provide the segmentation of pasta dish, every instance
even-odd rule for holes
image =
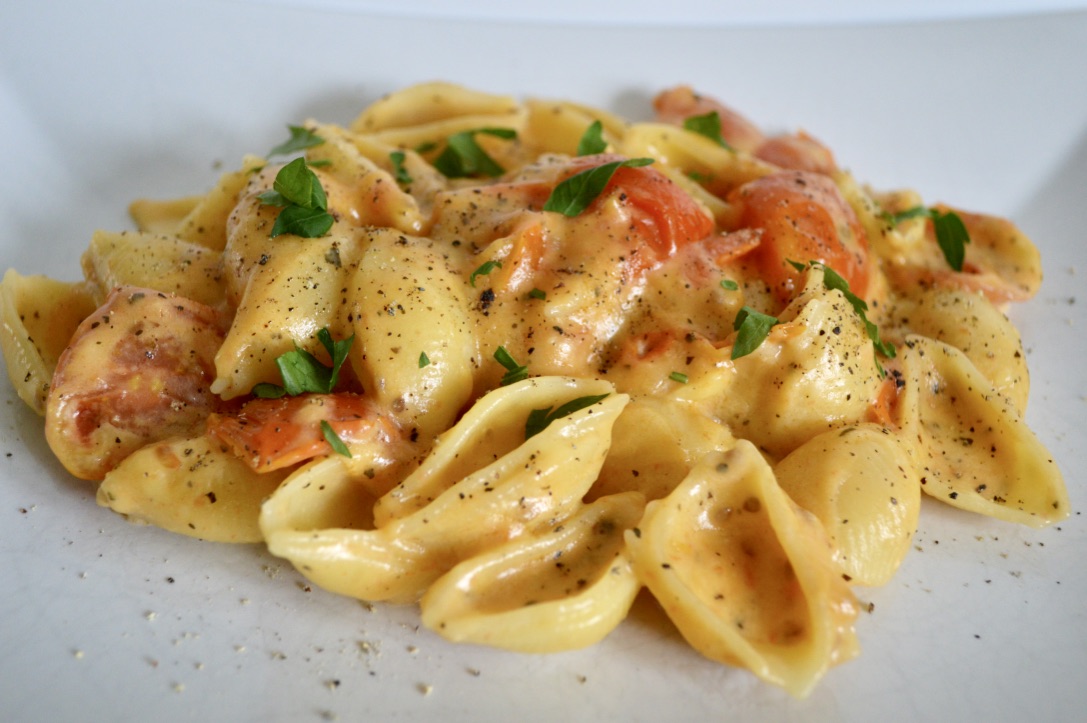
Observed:
[[[170,200],[136,199],[129,208],[136,230],[95,232],[82,258],[83,280],[68,282],[8,270],[0,286],[0,340],[11,384],[42,417],[48,446],[71,474],[97,484],[97,502],[131,520],[211,541],[263,544],[325,590],[365,600],[419,604],[422,623],[444,638],[531,653],[591,646],[618,626],[639,594],[652,596],[690,645],[709,659],[744,668],[802,698],[831,666],[857,655],[855,587],[888,583],[910,548],[924,497],[1011,523],[1043,528],[1069,515],[1068,495],[1056,464],[1023,419],[1030,382],[1019,334],[1003,311],[1038,292],[1042,267],[1034,244],[1010,220],[927,202],[915,191],[871,189],[838,165],[830,149],[805,132],[770,135],[724,104],[681,85],[657,94],[648,121],[632,121],[576,102],[513,98],[436,82],[406,88],[375,101],[346,127],[309,119],[263,156],[246,156],[205,194]]]

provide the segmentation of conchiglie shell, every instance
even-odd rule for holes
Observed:
[[[24,276],[9,268],[0,284],[0,349],[3,353],[9,379],[21,399],[39,415],[44,415],[52,378],[58,360],[78,326],[98,306],[91,284],[62,282],[38,275]]]
[[[338,455],[312,461],[295,472],[262,504],[260,515],[260,526],[269,551],[277,557],[286,559],[315,584],[337,593],[363,599],[381,599],[395,596],[374,591],[389,581],[395,581],[402,576],[410,577],[421,553],[411,539],[402,541],[373,531],[374,496],[366,483],[366,465],[371,458],[364,452],[353,448],[351,461]]]
[[[220,254],[206,247],[186,242],[174,237],[141,232],[115,232],[97,231],[81,260],[85,277],[98,285],[100,304],[114,287],[128,285],[141,287],[178,295],[214,307],[220,307],[225,301],[220,264]]]
[[[645,122],[630,126],[624,136],[619,151],[630,157],[649,156],[656,158],[663,167],[677,171],[677,175],[694,176],[715,196],[723,198],[734,188],[776,171],[777,167],[762,161],[747,153],[726,148],[699,134],[670,124]]]
[[[422,443],[429,443],[437,433],[450,427],[469,400],[473,389],[473,376],[479,364],[476,342],[461,279],[438,252],[425,246],[419,239],[392,233],[375,233],[351,279],[352,328],[356,337],[350,360],[364,388],[384,407],[390,410],[405,429],[415,429]],[[427,355],[425,364],[419,361],[422,354]]]
[[[742,430],[742,435],[773,456],[780,458],[819,433],[864,421],[880,386],[883,382],[871,340],[853,307],[841,292],[824,288],[821,268],[811,268],[803,291],[780,315],[782,323],[775,325],[766,340],[752,353],[730,362],[735,375],[728,394],[719,401],[718,415],[733,429]]]
[[[214,439],[205,436],[191,439],[173,439],[151,444],[133,453],[105,476],[97,491],[97,502],[134,522],[150,524],[174,532],[211,541],[242,543],[260,542],[263,538],[258,523],[261,504],[287,475],[286,470],[258,474]]]
[[[612,147],[625,131],[626,124],[623,119],[600,109],[588,107],[565,101],[531,99],[524,102],[528,113],[522,140],[531,148],[533,154],[560,153],[572,156],[576,155],[579,144],[585,132],[594,121],[600,120],[605,142]]]
[[[352,272],[350,266],[360,239],[354,235],[345,234],[312,239],[303,239],[287,236],[276,241],[249,278],[225,340],[215,355],[216,378],[211,391],[227,399],[249,394],[258,382],[281,384],[282,376],[276,364],[276,358],[298,346],[317,353],[316,333],[327,327],[335,340],[346,339],[351,333],[343,300],[343,291]]]
[[[438,580],[421,599],[422,622],[453,642],[470,642],[523,652],[545,653],[585,647],[596,643],[613,630],[625,617],[641,585],[634,574],[624,550],[623,532],[638,523],[644,509],[644,497],[634,491],[606,497],[586,506],[553,527],[530,533],[462,562]]]
[[[964,353],[945,343],[916,335],[907,338],[901,357],[906,383],[901,395],[903,438],[913,453],[922,478],[922,491],[953,506],[1000,519],[1039,528],[1063,520],[1070,514],[1070,505],[1062,474],[1046,448],[1024,422],[1011,402],[1001,396]]]
[[[920,477],[907,450],[891,432],[876,425],[866,424],[823,433],[802,445],[775,466],[774,471],[780,485],[798,505],[812,513],[820,520],[838,551],[838,562],[853,584],[882,585],[889,581],[906,555],[917,526],[920,507]]]
[[[690,645],[711,660],[746,667],[765,681],[781,686],[798,698],[807,695],[829,666],[856,655],[857,646],[852,624],[857,612],[856,602],[832,557],[833,551],[818,520],[794,504],[777,484],[772,471],[753,444],[741,439],[731,451],[709,454],[668,497],[650,503],[638,528],[626,535],[635,570]]]
[[[395,148],[353,135],[336,126],[311,122],[307,125],[325,142],[307,149],[307,162],[323,162],[329,165],[319,165],[322,173],[337,180],[348,191],[352,201],[348,208],[354,224],[391,227],[406,233],[417,234],[423,230],[426,221],[415,198],[401,189],[386,165],[380,165],[374,156],[381,157],[381,164],[389,164],[388,155]]]
[[[374,529],[327,528],[306,530],[291,521],[290,507],[300,488],[343,483],[344,467],[331,470],[311,465],[292,476],[264,506],[261,523],[271,553],[286,558],[315,583],[329,590],[367,600],[416,601],[435,580],[461,561],[570,514],[599,472],[610,438],[611,426],[626,402],[625,395],[611,395],[602,402],[558,420],[532,438],[496,451],[486,438],[506,426],[519,425],[523,439],[524,420],[536,399],[526,388],[501,395],[515,410],[483,406],[493,417],[480,428],[471,409],[458,424],[405,483],[407,489],[432,489],[435,498],[406,506],[404,517],[380,520]],[[552,393],[547,404],[557,401]]]
[[[921,286],[910,290],[906,297],[896,302],[891,323],[905,332],[938,340],[960,349],[1001,395],[1010,400],[1020,415],[1025,414],[1029,392],[1029,374],[1019,333],[1009,319],[984,295],[955,289]]]
[[[575,398],[614,393],[614,387],[605,381],[559,377],[535,377],[494,390],[477,400],[455,425],[440,438],[438,444],[420,468],[379,500],[374,512],[377,525],[382,526],[422,509],[459,482],[486,465],[519,449],[525,442],[525,423],[531,410],[561,405]],[[614,395],[607,400],[608,414],[618,414],[628,401],[625,395]],[[606,419],[606,431],[610,438],[614,418]],[[619,400],[618,410],[612,406]]]
[[[370,133],[425,125],[466,116],[500,116],[516,114],[521,110],[520,104],[513,96],[492,94],[447,82],[436,81],[416,84],[393,92],[372,103],[355,118],[350,127],[355,133]]]
[[[165,200],[149,199],[138,199],[132,202],[129,207],[129,215],[135,223],[139,231],[155,234],[175,235],[183,219],[196,208],[204,197],[197,195]]]
[[[693,404],[661,397],[635,397],[615,422],[612,445],[600,474],[589,493],[590,499],[629,490],[638,490],[649,500],[665,497],[688,475],[694,465],[707,453],[729,449],[735,442],[727,427],[714,421]]]
[[[248,155],[243,158],[241,168],[223,174],[215,186],[199,200],[171,233],[183,241],[206,247],[215,251],[221,251],[226,247],[228,220],[240,196],[254,173],[266,164],[266,160],[258,156]]]

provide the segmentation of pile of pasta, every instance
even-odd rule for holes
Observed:
[[[266,157],[248,156],[202,196],[133,202],[134,231],[97,231],[83,257],[84,280],[65,282],[8,271],[0,288],[3,349],[11,382],[28,405],[44,416],[48,444],[71,474],[97,483],[97,502],[131,519],[207,540],[264,543],[321,588],[365,600],[419,603],[422,622],[445,638],[534,653],[576,648],[601,640],[624,619],[639,592],[647,591],[696,650],[804,697],[830,666],[856,655],[854,587],[886,584],[910,548],[924,495],[973,513],[1041,528],[1067,516],[1070,506],[1059,469],[1023,420],[1029,378],[1018,333],[1002,311],[1036,292],[1042,279],[1038,251],[1009,220],[924,203],[913,191],[878,192],[858,182],[819,141],[804,133],[768,135],[723,103],[680,86],[658,94],[642,123],[572,102],[515,98],[427,82],[378,99],[346,127],[309,120]],[[957,247],[939,227],[950,218],[960,230]]]

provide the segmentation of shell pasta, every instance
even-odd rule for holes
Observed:
[[[82,259],[84,279],[68,283],[9,270],[0,284],[0,342],[13,388],[44,420],[44,437],[70,474],[97,485],[97,503],[133,520],[211,541],[261,543],[328,591],[368,600],[419,604],[422,623],[445,638],[531,653],[591,646],[620,625],[638,596],[655,600],[694,649],[710,659],[739,667],[802,698],[829,668],[857,655],[855,587],[887,584],[912,546],[924,495],[970,513],[1042,528],[1070,514],[1059,467],[1023,420],[1030,385],[1020,340],[1004,309],[1035,294],[1042,280],[1038,251],[1010,221],[924,201],[912,190],[872,190],[838,166],[829,148],[805,133],[770,135],[720,102],[682,86],[664,90],[639,122],[572,101],[526,100],[435,82],[392,92],[344,126],[309,119],[264,156],[246,156],[203,196],[132,202],[133,231],[96,231]]]

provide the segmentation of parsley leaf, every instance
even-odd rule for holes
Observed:
[[[683,384],[687,384],[689,380],[688,375],[681,372],[674,371],[669,374],[669,379],[676,382]]]
[[[735,280],[729,279],[724,279],[720,281],[720,285],[723,289],[727,290],[734,291],[739,289],[739,285]]]
[[[737,337],[732,349],[730,358],[734,360],[750,354],[756,350],[768,336],[771,328],[779,322],[777,318],[757,311],[748,306],[743,306],[735,318],[733,327],[738,333]]]
[[[470,274],[469,281],[471,287],[475,288],[475,281],[478,276],[485,276],[490,274],[494,269],[503,267],[501,261],[489,260],[480,265],[479,267]]]
[[[706,114],[688,117],[683,120],[683,128],[687,130],[703,136],[709,139],[720,146],[727,149],[732,150],[731,146],[724,140],[721,131],[721,121],[718,111],[711,111]]]
[[[952,269],[958,272],[962,271],[965,258],[965,244],[970,242],[969,234],[960,216],[952,211],[944,213],[934,210],[932,219],[938,244],[945,258]]]
[[[324,438],[336,453],[350,458],[352,455],[349,449],[336,433],[329,422],[325,420],[321,420],[320,427]]]
[[[533,288],[527,294],[529,298],[539,300],[546,300],[547,297],[546,292],[538,288]]]
[[[421,352],[418,361],[418,368],[422,369],[430,365],[431,362],[428,356],[425,352]]]
[[[328,353],[332,362],[331,366],[325,365],[312,354],[296,345],[295,349],[277,357],[276,364],[283,381],[283,386],[266,383],[257,384],[252,391],[255,396],[266,398],[278,398],[284,395],[296,396],[305,393],[331,393],[338,382],[340,370],[347,357],[354,340],[354,335],[340,341],[334,341],[326,327],[317,332],[317,338]]]
[[[406,155],[403,151],[392,151],[389,155],[394,177],[397,183],[406,186],[412,183],[413,179],[404,166]]]
[[[848,282],[837,272],[832,268],[821,262],[815,261],[809,261],[808,266],[818,266],[823,269],[823,286],[829,290],[838,290],[843,294],[865,326],[867,336],[872,342],[874,349],[883,356],[890,359],[896,357],[896,350],[893,344],[883,341],[880,337],[877,326],[867,318],[868,303],[851,291]],[[806,265],[793,261],[788,262],[800,271],[804,271]],[[877,362],[881,377],[885,375],[885,369]]]
[[[525,434],[526,440],[541,432],[554,421],[597,403],[607,397],[607,393],[576,398],[556,408],[550,407],[532,410],[526,419]]]
[[[323,144],[325,140],[305,127],[292,125],[287,125],[290,135],[289,139],[271,149],[268,154],[270,156],[281,155],[285,155]]]
[[[285,206],[277,217],[269,236],[273,238],[282,234],[292,234],[305,238],[315,238],[323,236],[330,230],[335,218],[325,210],[307,208],[293,204]]]
[[[289,203],[307,208],[327,210],[327,197],[316,175],[308,166],[304,158],[298,158],[283,166],[277,174],[273,184],[273,190]]]
[[[305,159],[300,157],[283,166],[277,174],[273,184],[273,190],[258,195],[262,204],[282,207],[270,233],[271,238],[286,233],[308,238],[323,236],[332,226],[335,218],[327,212],[327,197],[319,179],[306,163]]]
[[[251,391],[253,395],[259,398],[276,399],[285,396],[287,392],[282,386],[266,382],[262,382],[255,385]]]
[[[600,120],[594,120],[587,128],[581,137],[576,152],[577,156],[583,156],[599,154],[605,151],[607,147],[607,143],[603,137],[603,127]]]
[[[894,227],[905,220],[919,217],[931,219],[938,244],[945,259],[951,268],[958,272],[962,271],[965,255],[965,244],[970,242],[969,234],[960,216],[954,211],[942,212],[938,209],[921,206],[916,206],[896,214],[884,213],[883,218]]]
[[[508,371],[502,378],[500,382],[500,386],[504,386],[518,382],[527,378],[527,366],[518,364],[503,346],[499,346],[492,357]]]
[[[505,139],[513,139],[517,137],[516,130],[504,128],[482,128],[456,133],[448,137],[445,149],[434,162],[433,166],[448,178],[460,178],[480,175],[496,177],[504,173],[504,169],[479,146],[475,138],[478,133]]]
[[[569,217],[576,216],[586,209],[605,189],[615,172],[621,167],[640,167],[654,163],[652,158],[634,158],[621,161],[613,161],[579,172],[556,185],[543,207],[543,211],[554,211]]]
[[[891,344],[881,340],[877,326],[868,319],[866,313],[868,309],[867,303],[851,291],[847,281],[833,269],[821,263],[824,273],[824,286],[829,289],[836,289],[842,292],[850,303],[865,326],[867,334],[876,350],[886,358],[894,358],[896,353],[895,347]]]

